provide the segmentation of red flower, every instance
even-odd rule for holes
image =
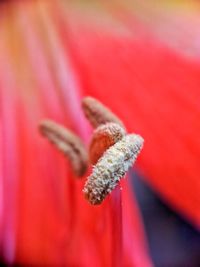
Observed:
[[[0,188],[1,192],[0,209],[1,252],[5,262],[25,264],[68,266],[130,266],[147,267],[151,265],[147,252],[144,235],[137,206],[125,179],[122,183],[122,193],[118,188],[98,207],[93,207],[85,201],[82,192],[84,181],[76,180],[66,160],[41,138],[37,130],[39,121],[44,118],[50,118],[61,123],[79,135],[87,145],[91,133],[91,129],[83,116],[80,103],[83,96],[90,95],[100,100],[112,109],[123,121],[129,132],[138,132],[145,138],[145,148],[138,161],[137,166],[149,183],[169,205],[182,214],[198,228],[200,224],[199,197],[199,177],[198,159],[200,148],[198,140],[199,120],[199,89],[200,83],[199,62],[195,48],[199,37],[198,31],[194,31],[190,34],[188,20],[194,27],[199,24],[193,13],[183,11],[182,15],[176,16],[179,9],[171,9],[168,16],[163,19],[165,13],[158,3],[155,8],[139,5],[133,9],[113,0],[112,5],[102,2],[86,6],[81,4],[52,1],[10,1],[2,4],[0,24],[0,59],[1,141]]]
[[[82,96],[89,92],[83,89],[83,84],[79,79],[80,74],[74,66],[73,55],[67,41],[63,43],[61,31],[65,25],[71,27],[67,22],[60,26],[57,16],[62,4],[53,3],[31,1],[27,3],[17,2],[6,3],[2,6],[1,27],[0,67],[1,71],[0,83],[1,93],[1,149],[2,153],[1,176],[1,188],[2,192],[1,207],[1,252],[5,262],[26,265],[81,266],[152,266],[147,254],[144,236],[139,214],[136,204],[132,205],[131,193],[125,180],[122,193],[118,187],[99,207],[94,207],[87,203],[83,196],[82,192],[84,181],[76,180],[67,161],[42,139],[37,130],[39,122],[46,117],[56,120],[75,132],[87,143],[91,131],[82,114],[80,105]],[[64,13],[59,13],[60,18],[64,19]]]

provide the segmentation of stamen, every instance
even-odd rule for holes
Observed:
[[[129,168],[135,161],[143,145],[143,139],[141,136],[133,134],[128,134],[115,144],[108,149],[99,160],[95,166],[94,166],[92,174],[88,178],[85,185],[83,191],[86,198],[91,204],[96,205],[101,203],[105,198],[116,186],[119,182],[121,178],[125,175]]]
[[[68,158],[70,162],[75,175],[80,177],[83,176],[87,169],[88,159],[86,150],[83,144],[79,138],[69,130],[62,126],[50,120],[44,120],[40,123],[39,127],[39,130],[41,134],[47,138],[50,142],[54,144],[56,148],[64,154]]]
[[[85,115],[90,122],[94,128],[98,127],[98,126],[109,122],[113,122],[118,124],[122,126],[124,129],[124,126],[122,122],[116,115],[112,113],[113,112],[102,104],[102,103],[95,99],[91,97],[85,97],[82,102],[82,107],[85,114]]]
[[[113,123],[105,123],[107,124],[101,125],[94,131],[91,142],[90,143],[89,152],[90,158],[90,162],[94,165],[103,154],[109,147],[113,145],[117,142],[122,139],[126,132],[125,131],[119,124]]]

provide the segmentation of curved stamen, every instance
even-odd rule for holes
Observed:
[[[96,128],[96,129],[93,134],[90,144],[89,150],[90,162],[94,165],[103,154],[109,147],[113,145],[117,142],[122,139],[122,138],[126,133],[124,129],[118,124],[114,123],[110,122],[112,123],[107,123]]]
[[[141,136],[134,134],[128,134],[115,144],[108,149],[99,160],[95,166],[94,166],[92,174],[88,178],[85,185],[83,191],[86,198],[92,205],[100,204],[110,192],[114,189],[121,179],[132,165],[135,161],[143,145],[143,139]]]
[[[75,174],[80,177],[83,176],[87,169],[88,159],[87,153],[85,148],[83,144],[79,138],[69,130],[53,121],[49,120],[43,120],[39,125],[39,130],[41,134],[47,138],[50,142],[54,144],[56,148],[64,154],[69,160]]]
[[[98,126],[109,122],[113,122],[118,124],[122,126],[124,129],[124,126],[122,122],[110,109],[106,107],[100,102],[94,98],[87,96],[89,97],[85,97],[82,102],[82,107],[85,114],[85,115],[90,122],[94,128],[98,127]]]

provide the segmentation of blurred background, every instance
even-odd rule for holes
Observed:
[[[179,215],[164,202],[144,181],[144,178],[140,174],[136,173],[132,173],[133,183],[134,188],[144,222],[145,230],[149,244],[150,252],[152,258],[155,266],[176,266],[180,267],[195,266],[199,266],[200,260],[199,252],[200,246],[200,233],[180,215]]]
[[[112,109],[123,121],[128,131],[141,134],[145,140],[145,146],[134,169],[130,171],[129,184],[136,199],[143,221],[149,255],[155,267],[200,267],[200,143],[199,139],[200,121],[200,3],[196,0],[124,0],[97,1],[83,0],[68,1],[64,0],[1,0],[0,5],[0,165],[0,243],[2,263],[13,265],[23,261],[33,266],[41,262],[51,266],[61,266],[65,260],[65,242],[60,242],[71,230],[65,227],[69,212],[74,210],[69,201],[73,199],[67,188],[77,187],[73,194],[78,194],[79,187],[68,180],[66,185],[66,177],[72,177],[67,164],[40,139],[36,129],[39,121],[44,117],[51,118],[65,125],[77,133],[87,145],[91,131],[82,114],[80,104],[82,97],[88,95],[94,96]],[[84,211],[84,205],[79,198],[77,202]],[[55,248],[51,247],[50,243],[55,243]],[[57,264],[57,258],[63,259]]]

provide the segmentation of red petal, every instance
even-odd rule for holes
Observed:
[[[199,228],[200,226],[200,194],[199,169],[200,143],[198,139],[200,110],[198,100],[200,96],[200,65],[198,61],[168,48],[157,40],[152,38],[148,35],[148,39],[140,36],[136,37],[130,28],[124,26],[117,32],[118,23],[116,22],[116,30],[112,32],[113,24],[106,23],[106,27],[97,24],[98,20],[92,19],[88,22],[81,23],[84,16],[76,23],[72,17],[68,16],[72,28],[63,29],[63,36],[68,39],[66,43],[70,48],[84,88],[86,94],[96,97],[115,111],[122,119],[131,131],[135,131],[141,134],[145,140],[145,147],[138,164],[148,181],[173,208],[181,213]]]

